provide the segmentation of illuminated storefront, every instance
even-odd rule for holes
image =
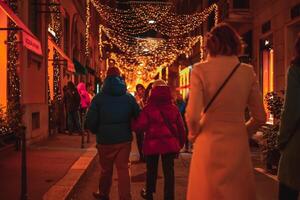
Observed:
[[[186,67],[180,66],[179,69],[180,69],[179,76],[179,88],[176,89],[179,90],[182,95],[184,99],[186,99],[188,95],[190,86],[190,75],[192,67],[193,66]]]
[[[261,52],[260,54],[261,56],[260,81],[262,88],[263,97],[265,97],[269,92],[273,92],[274,90],[274,50],[272,46],[272,40],[268,38],[268,39],[261,40]],[[273,116],[269,113],[267,113],[268,124],[269,123],[273,123]]]

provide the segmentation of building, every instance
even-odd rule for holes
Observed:
[[[262,93],[265,95],[269,92],[273,91],[281,93],[285,88],[286,77],[289,63],[293,56],[294,43],[298,34],[300,33],[300,0],[276,0],[272,1],[268,0],[208,0],[203,2],[202,0],[203,8],[215,3],[219,4],[220,16],[220,20],[228,23],[235,27],[242,37],[246,46],[244,53],[242,57],[243,61],[251,63],[254,67],[259,79]],[[207,23],[202,29],[204,34],[213,27],[213,17],[210,18]],[[186,83],[183,85],[179,85],[185,89],[187,87]],[[187,3],[191,4],[194,0],[189,0]]]
[[[26,127],[26,138],[33,141],[45,138],[48,130],[48,112],[47,87],[47,71],[45,67],[47,64],[47,57],[45,56],[47,51],[47,28],[46,20],[41,20],[45,17],[45,13],[37,12],[38,8],[34,0],[19,2],[21,1],[12,0],[7,4],[1,0],[0,27],[3,28],[0,32],[1,66],[0,77],[1,75],[1,98],[0,103],[10,111],[11,115],[16,121],[15,125],[22,120]],[[16,117],[23,111],[23,119]],[[17,105],[21,102],[21,106]]]
[[[62,100],[63,88],[69,80],[76,84],[82,81],[87,83],[91,83],[95,88],[100,81],[99,77],[100,73],[100,54],[97,46],[98,42],[98,28],[91,26],[89,38],[90,40],[88,47],[86,44],[86,0],[31,0],[25,1],[11,0],[9,1],[0,1],[0,48],[1,56],[0,63],[1,67],[0,72],[0,106],[9,112],[15,111],[9,114],[10,118],[19,117],[26,129],[26,137],[29,142],[35,142],[47,137],[50,133],[61,131],[65,128],[65,120],[58,116],[63,113],[63,104]],[[98,24],[95,20],[99,19],[98,14],[92,7],[91,12],[91,24]],[[89,49],[89,55],[86,54],[86,49]]]

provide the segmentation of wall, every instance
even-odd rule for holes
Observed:
[[[26,132],[26,137],[30,144],[31,143],[42,140],[48,136],[48,99],[47,78],[47,55],[48,51],[47,46],[47,34],[46,15],[40,12],[38,16],[41,21],[39,34],[37,36],[41,43],[42,47],[43,56],[39,56],[29,51],[24,47],[20,46],[20,66],[21,72],[20,76],[21,80],[21,102],[24,110],[23,123],[27,127]],[[24,23],[30,28],[29,23],[29,1],[20,1],[18,8],[19,13],[18,14]],[[34,112],[39,115],[37,117],[33,117]],[[45,0],[40,2],[46,2]],[[31,126],[35,124],[35,127]]]
[[[275,91],[281,90],[285,88],[285,81],[286,73],[288,68],[288,64],[291,58],[291,51],[295,37],[295,30],[299,30],[299,24],[297,29],[296,22],[300,19],[291,20],[290,13],[290,9],[300,1],[298,0],[254,0],[252,1],[254,21],[253,22],[253,60],[256,66],[260,66],[260,53],[259,40],[270,37],[273,42],[274,54],[274,81]],[[262,33],[261,28],[262,24],[269,20],[271,21],[271,30],[266,33]]]

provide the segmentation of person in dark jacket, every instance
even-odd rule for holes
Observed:
[[[284,109],[281,118],[281,123],[279,133],[278,142],[278,146],[281,151],[281,158],[279,164],[279,170],[278,174],[279,184],[279,200],[297,200],[299,195],[300,187],[300,130],[300,35],[298,35],[295,48],[296,56],[292,62],[290,67],[288,71],[287,80],[287,86],[285,96],[285,100]]]
[[[163,171],[165,180],[164,185],[164,200],[174,200],[174,191],[175,187],[174,178],[175,180],[174,171],[174,159],[184,145],[186,136],[185,135],[185,129],[181,115],[177,107],[172,102],[172,98],[170,89],[163,80],[156,80],[153,85],[148,103],[144,108],[137,120],[133,122],[133,129],[138,132],[145,132],[145,136],[143,145],[143,149],[146,159],[147,174],[146,183],[146,188],[141,191],[141,195],[144,199],[151,200],[153,199],[153,194],[156,190],[156,186],[158,165],[158,162],[160,155],[162,158]]]
[[[131,149],[132,134],[131,125],[131,120],[138,116],[140,109],[134,97],[127,92],[126,85],[123,79],[121,78],[119,69],[116,67],[110,67],[107,72],[107,76],[104,81],[103,86],[99,94],[96,95],[93,99],[87,114],[86,124],[88,129],[93,133],[96,134],[97,145],[101,170],[99,188],[99,193],[95,193],[93,194],[95,198],[103,200],[108,200],[112,181],[113,167],[114,163],[117,169],[119,186],[118,188],[119,192],[119,199],[126,200],[131,200],[129,169],[129,156]]]
[[[71,134],[75,132],[80,131],[79,114],[80,100],[80,96],[78,92],[76,87],[73,82],[69,81],[67,84],[67,88],[64,99],[66,107],[66,110],[68,118],[68,128]]]

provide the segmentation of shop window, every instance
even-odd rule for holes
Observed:
[[[179,90],[185,100],[187,97],[189,92],[190,82],[190,75],[192,67],[193,66],[188,66],[190,67],[186,67],[180,71],[180,75]]]
[[[36,112],[32,113],[32,130],[35,130],[40,128],[40,112]]]
[[[263,34],[266,33],[271,30],[271,21],[270,20],[262,24],[261,30]]]
[[[300,3],[291,8],[291,19],[293,19],[300,16]]]
[[[265,97],[267,93],[275,91],[274,90],[274,50],[272,46],[272,40],[270,39],[263,39],[265,40],[261,40],[261,45],[260,43],[261,49],[261,65],[260,76],[262,89],[263,97]],[[269,112],[267,116],[268,118],[267,122],[272,124],[273,122],[273,117]]]
[[[40,2],[39,0],[29,0],[29,7],[28,5],[29,11],[29,26],[32,32],[38,37],[42,36],[41,35],[41,25],[40,4],[39,6]]]
[[[249,9],[250,7],[250,5],[249,0],[233,0],[233,9]]]

